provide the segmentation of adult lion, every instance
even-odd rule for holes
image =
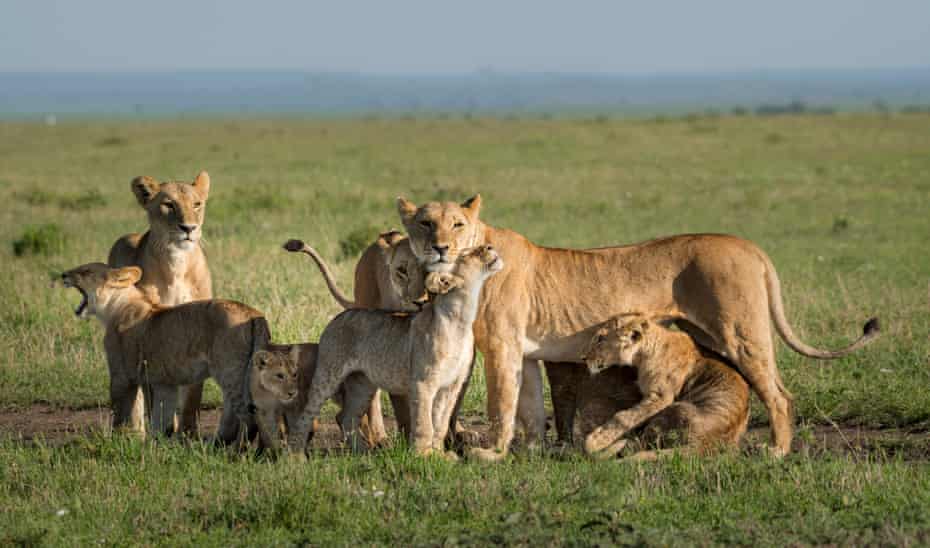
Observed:
[[[463,250],[484,243],[497,248],[507,267],[484,286],[474,327],[476,344],[484,355],[493,448],[474,451],[476,457],[493,461],[505,457],[513,436],[518,403],[522,420],[530,435],[541,440],[545,418],[538,360],[580,363],[583,350],[596,325],[617,314],[633,312],[679,319],[679,325],[703,345],[732,360],[768,409],[776,456],[789,453],[792,436],[792,397],[783,385],[775,361],[772,324],[791,349],[811,358],[832,359],[858,349],[878,333],[877,320],[869,320],[861,337],[843,350],[823,351],[799,341],[784,316],[779,279],[769,258],[754,243],[728,235],[696,234],[667,237],[632,245],[584,250],[539,247],[513,231],[492,227],[479,220],[481,198],[477,195],[460,204],[431,202],[420,206],[398,197],[398,210],[414,253],[429,271],[448,271]]]
[[[134,233],[125,235],[113,244],[108,257],[108,265],[114,268],[132,266],[142,267],[143,275],[138,284],[140,288],[157,294],[161,305],[173,306],[192,301],[212,299],[212,282],[205,255],[200,243],[207,199],[210,188],[210,177],[206,171],[201,171],[192,183],[178,182],[160,182],[149,176],[138,176],[131,181],[131,189],[141,207],[146,210],[150,229],[143,234]],[[180,431],[194,434],[197,430],[197,416],[202,398],[203,382],[180,388]],[[130,423],[134,429],[141,431],[143,427],[143,400],[140,393],[134,406]],[[115,343],[105,338],[104,345],[108,348]]]

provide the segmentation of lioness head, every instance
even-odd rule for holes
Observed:
[[[424,283],[425,271],[418,261],[411,248],[409,240],[398,232],[393,231],[382,234],[379,238],[378,243],[382,248],[388,269],[391,288],[401,298],[404,303],[412,305],[421,305],[428,301],[428,295]]]
[[[651,321],[640,315],[630,315],[610,319],[596,331],[583,357],[591,374],[596,374],[615,365],[634,365],[651,328]]]
[[[298,374],[299,352],[299,347],[295,344],[289,352],[274,350],[259,350],[253,355],[252,362],[255,373],[258,377],[259,385],[277,400],[285,404],[289,403],[295,399],[299,392],[299,378]]]
[[[482,245],[466,251],[459,256],[453,266],[452,272],[431,272],[426,275],[425,284],[427,291],[432,294],[442,295],[456,288],[468,287],[481,282],[503,269],[504,263],[497,252],[489,245]]]
[[[482,243],[481,224],[478,218],[481,205],[480,195],[476,195],[461,204],[450,202],[430,202],[419,207],[400,196],[397,201],[400,217],[409,236],[411,248],[420,263],[424,265],[427,271],[451,271],[458,255],[466,249]]]
[[[89,263],[72,269],[61,274],[61,279],[64,286],[76,288],[81,293],[81,300],[74,313],[79,317],[86,318],[92,315],[101,316],[112,303],[119,302],[123,297],[122,292],[133,288],[142,276],[142,270],[134,266],[119,268],[112,268],[102,263]]]
[[[176,182],[159,182],[149,176],[139,176],[132,180],[131,188],[139,203],[147,211],[151,231],[153,235],[182,249],[188,249],[195,245],[201,237],[205,211],[210,185],[210,178],[206,171],[201,171],[192,183]]]

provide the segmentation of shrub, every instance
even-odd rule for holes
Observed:
[[[377,238],[380,233],[378,229],[370,225],[355,229],[344,238],[339,241],[340,251],[341,255],[339,259],[343,260],[355,257],[361,253],[372,242]]]
[[[29,254],[37,254],[48,255],[63,252],[65,245],[65,234],[57,224],[45,224],[37,226],[27,227],[19,239],[13,241],[13,251],[16,256],[23,256]]]

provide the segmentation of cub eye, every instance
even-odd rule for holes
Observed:
[[[279,373],[275,376],[280,380],[285,380],[285,376],[281,373]]]
[[[195,210],[199,210],[202,208],[203,204],[202,202],[197,202],[193,204],[193,206]]]
[[[432,222],[430,221],[420,221],[420,226],[428,229],[432,228]]]
[[[170,202],[163,202],[161,206],[164,212],[167,213],[174,211],[174,204]]]

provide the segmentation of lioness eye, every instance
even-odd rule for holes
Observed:
[[[193,207],[198,210],[201,209],[202,205],[203,205],[202,202],[198,202],[194,203]]]
[[[276,375],[278,379],[283,380],[285,379],[285,376],[283,374],[279,373]]]
[[[642,334],[639,332],[633,332],[631,336],[631,338],[634,342],[638,341],[642,338]]]
[[[464,227],[465,226],[464,223],[460,222],[456,222],[453,226],[454,229],[459,229]]]
[[[430,228],[432,227],[432,223],[429,221],[420,221],[420,225],[425,228]]]
[[[166,211],[164,212],[169,212],[173,211],[174,207],[174,205],[170,202],[165,202],[162,204],[162,208]]]

